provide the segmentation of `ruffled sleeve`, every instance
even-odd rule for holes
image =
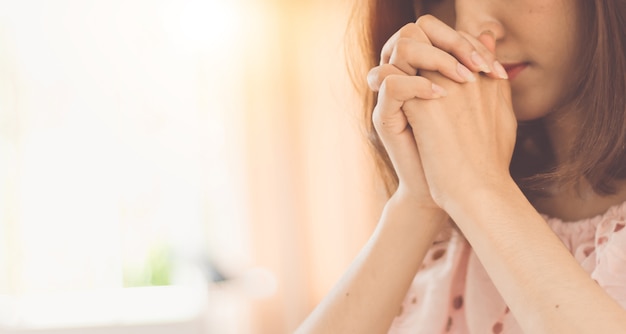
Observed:
[[[611,219],[600,225],[596,231],[595,242],[595,269],[591,272],[591,277],[612,297],[626,310],[626,233],[624,227],[626,224],[623,220],[615,220]]]

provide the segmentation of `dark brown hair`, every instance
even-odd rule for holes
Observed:
[[[557,165],[544,128],[542,119],[519,124],[516,146],[511,165],[511,173],[522,189],[532,196],[541,194],[543,188],[549,184],[574,184],[582,177],[586,178],[599,194],[609,194],[614,192],[614,181],[625,178],[626,174],[626,0],[577,0],[582,14],[579,41],[579,64],[573,89],[568,101],[572,101],[580,121],[580,129],[565,162]],[[414,0],[369,0],[366,7],[361,3],[353,13],[348,37],[353,43],[349,49],[350,62],[353,80],[365,103],[364,121],[369,140],[375,152],[376,162],[389,194],[395,191],[398,181],[390,160],[373,126],[371,118],[376,96],[368,90],[365,77],[368,70],[379,63],[381,49],[387,39],[404,25],[416,20]]]

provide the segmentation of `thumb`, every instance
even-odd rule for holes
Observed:
[[[492,53],[495,54],[495,50],[496,42],[495,34],[491,31],[489,30],[485,30],[479,35],[477,39]]]

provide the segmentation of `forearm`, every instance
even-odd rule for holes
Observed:
[[[514,184],[497,191],[479,191],[461,204],[452,206],[446,209],[465,235],[497,288],[507,303],[519,323],[526,333],[616,333],[626,331],[626,312],[601,289],[580,266],[554,233]]]
[[[393,319],[397,315],[402,301],[425,255],[448,218],[442,210],[420,209],[403,200],[392,198],[386,205],[376,230],[339,282],[301,326],[297,333],[386,333]]]

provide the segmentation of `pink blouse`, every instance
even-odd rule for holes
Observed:
[[[417,273],[401,307],[399,314],[392,323],[389,333],[431,334],[442,333],[472,334],[499,333],[523,333],[507,306],[488,276],[469,244],[455,232],[447,241],[436,243],[426,256],[421,270]],[[612,207],[605,213],[596,217],[575,222],[564,222],[559,219],[544,217],[549,225],[581,265],[603,289],[626,309],[626,233],[624,229],[626,222],[626,203]]]

